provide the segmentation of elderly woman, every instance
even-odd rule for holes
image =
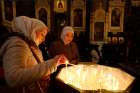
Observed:
[[[26,93],[26,90],[28,90],[27,93],[43,93],[44,90],[43,89],[41,85],[48,86],[44,84],[39,82],[39,81],[43,80],[47,80],[49,75],[55,71],[56,71],[57,67],[59,64],[59,59],[60,61],[62,57],[58,55],[51,59],[46,61],[46,63],[43,59],[41,52],[38,47],[39,44],[45,40],[45,37],[48,31],[48,29],[45,25],[44,23],[39,20],[36,19],[23,16],[19,16],[21,17],[17,17],[13,20],[12,25],[13,32],[15,32],[24,36],[24,39],[18,36],[15,36],[9,37],[9,39],[5,41],[0,50],[0,55],[1,59],[0,59],[3,63],[4,72],[6,81],[9,86],[16,90],[9,90],[10,92],[8,93],[16,93],[17,91],[17,87],[22,88],[20,87],[24,87],[22,92]]]
[[[60,54],[65,55],[67,59],[68,59],[70,63],[75,64],[79,63],[78,62],[78,55],[79,55],[76,43],[72,42],[74,36],[74,32],[73,28],[69,26],[65,26],[62,30],[60,38],[60,40],[54,42],[50,45],[49,52],[49,56],[52,58],[57,55]]]

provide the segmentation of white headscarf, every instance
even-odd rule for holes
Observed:
[[[70,26],[65,26],[62,31],[61,34],[60,38],[61,38],[63,42],[64,40],[64,38],[67,33],[70,32],[74,35],[74,31],[72,27]]]
[[[36,33],[34,32],[39,31],[45,28],[47,29],[47,26],[41,21],[37,19],[31,18],[24,16],[20,16],[15,18],[14,18],[12,22],[12,31],[15,32],[21,33],[25,36],[30,40],[36,43],[37,44],[35,37],[36,39]]]

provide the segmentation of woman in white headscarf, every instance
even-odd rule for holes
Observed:
[[[0,50],[0,56],[2,60],[1,60],[3,63],[4,72],[6,81],[9,86],[14,88],[17,87],[24,86],[31,87],[32,90],[34,88],[33,85],[34,83],[35,85],[36,81],[37,81],[45,79],[52,73],[56,70],[59,63],[59,59],[60,61],[62,57],[60,56],[56,56],[53,58],[45,62],[43,59],[42,54],[38,47],[39,44],[45,40],[45,37],[48,31],[48,29],[45,25],[44,23],[37,19],[31,18],[25,16],[21,16],[15,18],[12,23],[12,31],[22,35],[26,38],[25,40],[22,38],[18,36],[13,36],[8,39],[2,46]],[[34,93],[43,93],[41,92],[35,91],[31,91]],[[39,90],[42,91],[42,88]],[[11,93],[13,92],[11,91],[10,91]],[[37,85],[39,84],[38,82]]]
[[[79,63],[78,62],[78,58],[79,56],[78,49],[76,43],[72,42],[74,35],[74,31],[72,27],[70,26],[65,26],[62,30],[60,38],[60,40],[54,42],[50,45],[49,52],[49,56],[52,58],[57,55],[60,54],[62,54],[66,56],[70,63],[75,64]]]

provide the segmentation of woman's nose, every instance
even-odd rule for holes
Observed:
[[[45,38],[42,38],[42,41],[45,41]]]

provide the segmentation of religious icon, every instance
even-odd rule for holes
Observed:
[[[57,5],[58,8],[64,8],[64,2],[60,0],[58,0]]]
[[[103,41],[104,35],[103,37],[104,33],[104,22],[97,22],[95,23],[94,34],[94,40],[97,41]]]
[[[83,23],[83,11],[80,9],[75,9],[74,12],[74,26],[77,27],[82,27]]]
[[[12,21],[13,17],[13,9],[12,0],[4,0],[4,7],[5,15],[5,19],[9,21]]]
[[[120,10],[118,8],[114,8],[112,11],[111,20],[111,26],[120,26]]]
[[[39,11],[39,19],[42,20],[47,26],[47,13],[45,9],[43,8],[42,7]]]

